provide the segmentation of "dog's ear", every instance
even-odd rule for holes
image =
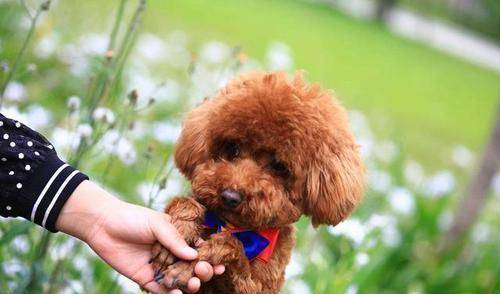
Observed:
[[[306,188],[304,202],[304,210],[305,214],[310,216],[313,226],[316,227],[320,224],[324,224],[335,225],[347,217],[362,197],[364,185],[364,168],[356,146],[345,146],[338,150],[334,151],[324,144],[320,151],[318,151],[316,159],[312,162],[306,177]]]
[[[175,162],[181,173],[191,180],[193,172],[196,166],[207,159],[208,155],[207,136],[206,131],[207,133],[208,114],[213,103],[211,100],[205,100],[202,104],[187,114],[184,119],[181,133],[176,145],[175,152]]]

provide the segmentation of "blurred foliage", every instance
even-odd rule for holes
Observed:
[[[496,0],[471,0],[467,1],[451,0],[428,1],[410,0],[397,0],[407,6],[408,6],[426,14],[443,18],[444,19],[448,19],[454,22],[462,25],[472,30],[477,31],[494,39],[500,42],[500,2]]]
[[[26,123],[50,137],[60,154],[125,200],[159,209],[174,195],[187,193],[186,183],[174,168],[170,158],[173,145],[179,132],[182,113],[213,93],[236,73],[256,68],[293,70],[320,55],[313,50],[297,55],[291,48],[302,48],[300,34],[291,39],[292,31],[282,35],[286,42],[270,42],[272,29],[258,32],[249,24],[243,46],[256,39],[256,44],[243,47],[252,51],[264,50],[259,59],[237,47],[222,42],[202,39],[206,22],[215,21],[214,26],[231,26],[226,18],[213,16],[219,13],[232,12],[231,4],[203,17],[195,12],[208,6],[178,3],[181,18],[198,20],[199,29],[193,30],[194,38],[179,31],[171,31],[160,37],[150,32],[158,25],[132,31],[132,25],[141,25],[134,18],[140,7],[140,1],[122,1],[104,4],[99,11],[88,11],[89,18],[100,14],[115,15],[92,30],[73,32],[85,22],[54,20],[46,15],[36,26],[36,34],[29,41],[28,49],[6,91],[3,113]],[[368,98],[358,104],[360,111],[350,111],[351,122],[367,166],[369,184],[364,202],[349,219],[335,227],[323,227],[315,231],[306,217],[297,222],[298,240],[287,273],[286,293],[401,293],[494,293],[500,291],[499,217],[500,178],[497,174],[490,200],[477,223],[463,239],[447,251],[439,251],[437,244],[453,220],[453,211],[475,161],[475,153],[465,146],[454,146],[454,140],[445,140],[441,149],[447,153],[446,165],[434,164],[430,170],[409,152],[407,146],[407,125],[392,121],[393,133],[376,134],[372,128],[378,116],[365,116],[373,104],[384,109],[389,102],[399,103],[400,114],[413,116],[418,107],[423,114],[430,108],[421,101],[408,100],[398,101]],[[137,286],[115,273],[82,244],[61,234],[49,235],[25,221],[1,219],[0,224],[0,293],[44,292],[51,293],[134,293],[139,291]],[[321,38],[332,24],[343,36],[338,40],[339,52],[360,63],[342,81],[335,78],[351,99],[359,96],[358,85],[368,86],[368,80],[355,78],[363,63],[390,64],[385,73],[369,85],[381,91],[377,95],[395,95],[380,85],[393,85],[404,90],[396,79],[403,73],[389,73],[403,62],[409,67],[406,78],[415,79],[428,71],[411,68],[423,57],[429,57],[426,63],[445,68],[442,72],[453,74],[456,84],[468,80],[468,87],[480,88],[497,76],[428,51],[413,43],[404,43],[383,31],[354,22],[319,5],[306,12],[318,17],[306,48]],[[2,1],[0,5],[0,61],[2,68],[0,82],[4,82],[26,36],[30,21],[23,6],[18,1]],[[325,73],[320,66],[311,66],[311,77],[322,71],[326,80],[337,71],[346,73],[352,64],[339,57]],[[292,26],[304,14],[305,4],[291,3],[290,11],[272,10],[297,16],[280,25]],[[428,102],[439,97],[449,104],[455,95],[431,95],[443,90],[429,82]],[[144,22],[152,24],[159,21],[155,11],[146,11]],[[433,139],[438,132],[412,135],[423,142]],[[373,54],[374,48],[379,51],[389,50],[396,60],[381,59],[382,54]],[[427,146],[428,162],[436,159],[435,149]],[[68,2],[58,2],[52,9],[63,11]],[[475,134],[481,124],[470,125],[468,132]],[[362,43],[377,43],[376,47],[356,48]],[[354,31],[362,34],[361,40],[350,39]],[[240,27],[235,26],[229,35],[241,34]],[[269,7],[278,8],[284,2],[272,2]],[[252,23],[249,15],[239,23]],[[423,85],[415,81],[415,89]],[[413,131],[427,127],[419,125]],[[246,3],[251,8],[256,3]]]

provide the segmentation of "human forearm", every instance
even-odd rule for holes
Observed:
[[[56,222],[56,229],[85,241],[88,241],[90,236],[97,230],[102,222],[105,215],[104,211],[109,207],[120,205],[122,201],[113,196],[93,182],[89,181],[84,181],[76,188],[63,207]]]

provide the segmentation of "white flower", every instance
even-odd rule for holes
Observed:
[[[456,165],[461,167],[466,168],[471,166],[473,161],[473,154],[467,147],[460,145],[453,147],[452,154],[452,160]]]
[[[387,192],[391,186],[392,179],[390,175],[385,171],[381,170],[372,169],[368,171],[369,181],[369,185],[374,191],[382,193]]]
[[[100,55],[104,54],[107,48],[108,44],[108,36],[105,34],[90,33],[81,37],[79,41],[79,49],[86,54],[91,55]]]
[[[345,293],[346,294],[356,294],[358,291],[358,286],[356,285],[349,285],[346,290]]]
[[[93,117],[95,120],[103,122],[108,124],[112,124],[115,120],[115,118],[114,114],[110,109],[102,107],[99,107],[94,110]]]
[[[367,231],[371,231],[377,229],[379,229],[381,233],[381,240],[384,245],[390,247],[394,247],[398,246],[401,240],[400,234],[397,228],[397,221],[395,217],[391,215],[373,214],[367,221],[365,226]]]
[[[70,96],[67,101],[67,107],[72,111],[78,110],[79,109],[81,105],[81,101],[80,97],[73,95],[74,96]]]
[[[340,223],[334,227],[328,227],[328,232],[333,235],[341,235],[351,240],[358,246],[362,243],[366,235],[366,229],[360,221],[359,219],[354,218],[350,218]]]
[[[120,133],[116,130],[113,129],[108,131],[103,135],[101,140],[100,143],[105,152],[108,153],[113,154],[115,151],[115,147],[120,139]]]
[[[271,70],[291,70],[293,67],[293,61],[289,47],[285,44],[281,42],[273,42],[270,46],[267,52],[266,60],[268,65]]]
[[[367,159],[372,155],[374,148],[374,142],[371,138],[367,137],[359,137],[361,138],[357,138],[357,142],[360,147],[360,153],[362,158],[366,160]]]
[[[26,30],[30,28],[32,20],[30,19],[32,18],[27,15],[25,14],[26,15],[22,15],[20,19],[18,25],[19,23],[20,28],[23,28],[21,29]]]
[[[166,121],[167,122],[158,122],[153,125],[153,135],[158,141],[171,144],[176,142],[181,132],[181,125],[178,123],[174,122],[174,123]]]
[[[389,163],[394,160],[398,153],[398,149],[395,143],[390,141],[383,141],[378,144],[374,151],[377,158],[381,161],[387,163]]]
[[[370,258],[368,254],[364,252],[358,252],[355,257],[355,261],[358,266],[362,266],[366,265],[369,261]]]
[[[27,94],[26,91],[25,87],[20,83],[16,81],[13,81],[9,82],[5,90],[4,95],[5,99],[12,101],[17,102],[21,101],[25,99]]]
[[[124,137],[120,135],[118,131],[114,130],[110,130],[104,134],[100,142],[100,146],[101,145],[105,152],[116,156],[126,165],[130,165],[136,161],[137,155],[134,147],[131,141]]]
[[[450,171],[441,171],[436,174],[430,178],[425,182],[424,191],[424,195],[431,198],[435,198],[440,197],[453,191],[455,187],[455,179],[453,175]]]
[[[368,230],[372,230],[378,228],[384,228],[390,226],[395,226],[396,222],[396,220],[393,215],[373,213],[367,221],[366,224],[366,228],[367,226]]]
[[[302,280],[291,280],[287,282],[287,287],[289,291],[289,293],[294,294],[307,294],[311,293],[311,291],[307,283]]]
[[[310,257],[310,261],[318,268],[326,268],[330,265],[326,261],[324,253],[324,248],[322,248],[321,244],[317,243],[319,244],[315,244],[315,249],[311,251],[309,257]]]
[[[396,247],[400,244],[401,240],[401,236],[395,225],[393,226],[389,226],[382,228],[381,232],[382,232],[381,240],[384,245],[392,248]]]
[[[59,293],[64,294],[68,294],[81,293],[85,292],[84,289],[83,284],[81,281],[77,280],[71,280],[66,283],[68,285]]]
[[[167,50],[165,42],[156,36],[152,34],[146,34],[141,37],[137,43],[137,50],[140,58],[144,59],[151,62],[156,62],[164,56]]]
[[[367,119],[363,113],[359,111],[353,110],[352,110],[348,112],[349,116],[350,125],[354,134],[356,138],[366,137],[370,138],[374,138],[371,130]]]
[[[82,124],[77,127],[77,133],[81,136],[79,137],[86,138],[90,138],[92,134],[93,131],[91,126],[88,124]]]
[[[151,94],[160,102],[167,101],[172,102],[176,101],[180,96],[181,92],[181,86],[175,80],[169,79],[160,87],[154,92]]]
[[[223,62],[229,58],[231,53],[231,48],[225,44],[220,42],[215,41],[211,41],[203,45],[200,54],[200,58],[205,62],[214,64]]]
[[[59,244],[52,244],[49,249],[49,253],[51,257],[52,260],[58,260],[62,258],[66,257],[71,253],[74,248],[76,244],[76,240],[68,238]]]
[[[476,243],[481,243],[485,242],[489,240],[491,234],[491,230],[490,226],[484,223],[478,223],[473,227],[471,236],[473,241]]]
[[[134,163],[137,159],[137,155],[135,150],[130,143],[130,146],[129,144],[125,145],[121,144],[118,149],[118,156],[121,161],[126,165],[130,165]],[[119,141],[122,142],[124,141]]]
[[[58,128],[55,128],[52,134],[51,139],[52,144],[55,146],[57,150],[63,150],[67,151],[72,150],[76,150],[80,143],[80,137],[77,133],[71,132],[65,129],[57,127]]]
[[[57,36],[53,34],[49,34],[51,35],[42,38],[36,45],[34,51],[34,53],[37,57],[42,58],[47,58],[54,54],[54,53],[58,46],[59,40],[58,36]]]
[[[19,260],[15,259],[11,260],[5,261],[2,262],[2,267],[5,274],[9,276],[19,273],[23,272],[26,270],[25,269]]]
[[[13,241],[14,248],[15,248],[21,252],[22,253],[27,253],[30,247],[26,235],[19,235],[21,236],[17,236]]]
[[[149,201],[152,201],[152,208],[157,209],[163,209],[168,201],[170,199],[174,196],[180,195],[183,191],[184,185],[184,181],[181,175],[175,170],[169,175],[165,184],[165,188],[161,189],[159,185],[155,183],[147,182],[140,183],[137,187],[137,192],[141,198],[146,205]]]
[[[296,251],[298,250],[293,250],[289,264],[286,266],[285,277],[286,279],[290,279],[300,275],[303,273],[305,265],[304,263],[304,259],[300,252]]]
[[[421,185],[423,182],[425,178],[425,173],[422,167],[418,162],[411,160],[409,160],[405,165],[404,170],[404,174],[406,181],[412,185],[413,187],[417,187]]]
[[[90,67],[89,65],[89,61],[86,56],[82,53],[80,46],[76,44],[68,44],[63,46],[63,48],[57,51],[57,55],[59,60],[64,63],[69,65],[71,73],[77,76],[80,76],[84,74],[88,71]]]
[[[391,191],[389,195],[389,202],[392,208],[396,211],[402,214],[410,214],[414,212],[415,201],[410,191],[402,187],[398,187]]]
[[[81,254],[79,254],[72,258],[72,262],[75,267],[75,269],[82,271],[86,269],[90,268],[89,261]]]
[[[141,198],[144,204],[145,203],[146,204],[151,201],[155,201],[156,200],[151,198],[155,197],[155,196],[159,198],[166,199],[168,198],[168,194],[166,190],[164,189],[160,189],[160,187],[158,184],[154,184],[150,182],[146,182],[139,184],[137,187],[137,192]],[[164,201],[163,205],[166,203]]]
[[[26,124],[27,120],[27,118],[25,114],[22,114],[16,106],[8,106],[2,108],[2,112],[1,112],[4,116],[14,120],[19,121]]]
[[[32,105],[27,109],[26,114],[26,125],[36,130],[40,130],[43,128],[48,128],[52,121],[52,116],[50,112],[43,107],[39,105]]]
[[[500,172],[497,172],[494,176],[492,180],[491,185],[494,195],[497,195],[495,196],[500,197]]]

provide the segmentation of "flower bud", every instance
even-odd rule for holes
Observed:
[[[67,106],[71,113],[79,109],[81,105],[81,99],[77,96],[73,96],[75,95],[71,96],[70,96],[67,101]]]
[[[107,108],[101,107],[94,109],[93,118],[96,120],[110,125],[114,123],[115,119],[114,113],[109,109]]]

